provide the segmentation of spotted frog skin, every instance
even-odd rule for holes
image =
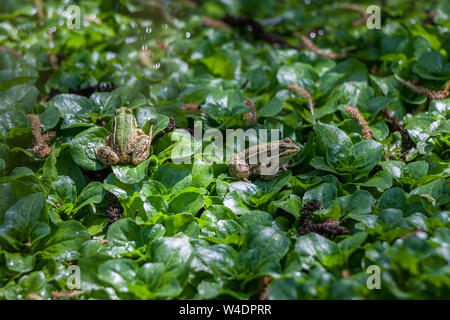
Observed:
[[[230,159],[229,172],[230,175],[241,180],[246,181],[253,176],[261,176],[264,180],[269,180],[275,177],[278,173],[280,167],[285,170],[286,168],[286,160],[298,153],[301,149],[289,138],[284,138],[286,139],[256,145],[249,148],[238,153],[234,153]],[[278,149],[278,157],[280,166],[275,168],[275,171],[268,175],[263,175],[261,171],[262,168],[267,168],[270,166],[271,162],[276,155],[271,156],[271,149],[275,150]]]
[[[107,146],[100,146],[100,141],[98,146],[94,151],[98,160],[106,165],[110,165],[131,163],[137,165],[147,159],[150,153],[150,148],[152,137],[152,126],[150,129],[149,135],[145,135],[143,131],[137,127],[136,120],[133,113],[133,110],[125,107],[122,107],[115,110],[115,114],[113,122],[113,132],[106,139]]]

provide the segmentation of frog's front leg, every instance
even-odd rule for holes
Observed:
[[[259,168],[259,173],[262,179],[265,180],[270,180],[274,178],[279,175],[279,168],[271,168],[271,163],[269,162],[267,163],[262,163]],[[283,165],[280,167],[284,169]]]
[[[94,152],[96,156],[99,161],[106,165],[114,165],[118,163],[119,163],[120,159],[119,157],[110,146],[100,146],[100,140],[98,146],[94,151]]]
[[[250,170],[250,166],[246,162],[244,159],[240,159],[238,155],[234,153],[230,160],[229,170],[229,174],[233,177],[240,179],[247,182],[251,174]]]
[[[237,178],[243,181],[247,182],[250,180],[248,180],[250,176],[250,172],[248,164],[244,163],[238,163],[234,164],[229,165],[229,174],[233,177]]]
[[[150,149],[152,138],[152,125],[150,129],[149,135],[145,135],[142,130],[138,129],[137,133],[138,135],[134,145],[134,148],[131,159],[133,164],[136,165],[141,163],[147,159],[150,153]]]

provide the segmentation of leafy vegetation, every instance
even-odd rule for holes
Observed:
[[[450,299],[449,159],[450,131],[450,61],[450,8],[446,1],[380,1],[382,29],[368,29],[360,12],[334,1],[254,0],[176,1],[127,0],[73,1],[81,10],[80,29],[67,27],[69,2],[5,0],[0,9],[0,273],[0,299],[211,299],[222,298],[245,299]],[[254,177],[247,183],[229,176],[227,163],[209,163],[206,148],[187,156],[199,160],[191,164],[178,164],[170,156],[173,149],[192,142],[176,138],[174,127],[192,129],[196,120],[201,121],[204,130],[217,127],[225,136],[226,129],[278,129],[301,147],[288,169],[269,181]],[[136,166],[130,164],[105,167],[97,160],[93,149],[110,134],[115,109],[122,105],[133,109],[139,127],[147,133],[153,124],[153,144],[150,158]],[[381,267],[381,289],[369,289],[366,285],[369,265]],[[71,292],[67,286],[70,265],[80,267],[81,291]],[[363,10],[374,3],[358,3]],[[210,145],[212,140],[205,137],[203,147]]]

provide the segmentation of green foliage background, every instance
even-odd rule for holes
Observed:
[[[213,1],[45,1],[42,25],[38,23],[37,10],[32,1],[5,0],[0,9],[0,46],[14,49],[21,58],[4,49],[0,54],[0,299],[27,299],[30,293],[49,299],[54,291],[67,291],[68,266],[77,264],[81,270],[82,299],[206,299],[225,298],[248,299],[256,295],[261,278],[271,276],[269,299],[450,299],[449,165],[450,99],[427,101],[425,96],[414,93],[395,79],[394,74],[434,90],[440,90],[450,76],[450,7],[446,1],[381,1],[382,30],[352,25],[360,14],[338,8],[336,1],[217,0]],[[150,120],[158,125],[155,134],[166,126],[171,115],[179,128],[192,127],[194,120],[202,120],[204,128],[277,129],[303,147],[290,169],[269,182],[254,178],[251,182],[238,181],[227,174],[227,164],[176,165],[169,161],[170,151],[181,144],[167,135],[153,145],[151,157],[139,166],[115,166],[105,179],[96,179],[92,172],[103,169],[92,149],[109,134],[114,109],[123,105],[134,109],[139,127],[149,130]],[[266,31],[276,32],[294,47],[300,43],[300,35],[309,35],[318,47],[335,52],[348,51],[351,57],[338,61],[318,56],[306,48],[280,48],[256,39],[252,30],[216,29],[202,23],[202,16],[219,19],[227,13],[250,17],[265,24]],[[305,202],[318,199],[325,209],[313,213],[317,222],[331,217],[350,230],[349,234],[330,239],[314,233],[299,236],[298,217]],[[43,159],[28,150],[34,142],[27,114],[38,113],[43,131],[56,131],[51,155]],[[379,112],[384,108],[400,120],[416,144],[404,162],[400,160],[402,137]],[[370,125],[375,139],[363,140],[360,127],[343,108],[347,103],[357,107]],[[107,204],[110,193],[116,196],[123,210],[123,218],[108,227]],[[80,6],[82,17],[79,31],[66,28],[66,8],[72,3]],[[381,269],[381,290],[368,290],[366,267],[377,264]],[[310,113],[305,98],[286,89],[291,82],[308,89],[315,103],[315,118]],[[243,103],[247,97],[253,100],[260,115],[257,124],[247,125],[241,116],[250,109]],[[107,83],[117,87],[111,92],[96,92],[87,97],[76,94],[76,89],[94,86],[104,89]],[[204,114],[182,110],[180,106],[190,103],[201,105]],[[139,55],[144,49],[153,68],[143,65]],[[57,69],[52,68],[49,52],[58,59]],[[159,40],[171,48],[166,51],[154,40]],[[358,2],[365,7],[374,3]]]

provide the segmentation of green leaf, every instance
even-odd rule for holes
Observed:
[[[253,70],[250,75],[249,86],[248,86],[251,91],[253,91],[257,92],[263,89],[269,85],[271,80],[267,79],[266,74],[263,68],[260,67]]]
[[[268,104],[258,111],[258,115],[265,117],[272,117],[278,114],[283,108],[283,103],[277,98],[275,97],[270,100]]]
[[[195,214],[202,208],[205,202],[204,197],[200,192],[194,192],[186,191],[177,195],[169,201],[169,213],[179,213],[186,212],[190,213]]]
[[[293,300],[297,299],[297,294],[296,289],[295,280],[291,278],[285,278],[283,279],[277,280],[272,283],[270,288],[269,295],[269,299],[274,300]]]
[[[148,158],[148,159],[137,165],[130,164],[120,165],[116,165],[112,166],[113,171],[115,175],[122,183],[129,184],[133,184],[138,183],[143,180],[146,176],[147,168],[152,158]]]
[[[448,195],[448,186],[445,181],[444,179],[440,178],[429,183],[422,185],[411,190],[410,194],[414,194],[427,195],[431,196],[433,199],[438,200],[445,195],[449,196]]]
[[[303,196],[302,201],[304,203],[308,202],[308,200],[312,200],[315,199],[319,201],[322,205],[326,207],[332,200],[334,200],[337,194],[337,190],[335,186],[333,184],[329,183],[323,183],[319,185],[311,188],[306,191]]]
[[[135,281],[137,265],[133,260],[127,259],[113,259],[105,262],[98,267],[98,277],[102,280],[113,286],[116,289],[120,291],[126,290],[128,286]]]
[[[328,148],[334,145],[340,145],[344,148],[351,145],[351,141],[345,132],[334,126],[325,124],[321,124],[313,127],[317,135],[318,148],[317,152],[321,155],[325,155]]]
[[[351,214],[364,214],[372,212],[372,208],[375,204],[376,200],[368,191],[362,190],[357,190],[350,195],[339,198],[340,204],[343,210],[346,215]]]
[[[406,197],[405,193],[402,189],[398,187],[394,187],[384,192],[379,199],[377,203],[377,205],[380,209],[389,208],[395,208],[403,210],[405,208],[406,204]]]
[[[194,255],[194,251],[192,247],[187,238],[164,237],[156,240],[151,248],[151,254],[154,262],[160,262],[164,263],[167,271],[172,269],[179,270],[183,270],[189,267],[190,264]]]
[[[161,182],[166,188],[171,188],[177,183],[181,181],[190,175],[190,169],[185,165],[178,165],[170,162],[168,163],[164,163],[163,165],[159,166],[152,178],[157,181]]]
[[[49,106],[54,107],[58,109],[61,116],[64,119],[61,126],[61,129],[64,129],[81,126],[91,126],[93,125],[89,120],[88,114],[94,112],[92,102],[88,98],[81,96],[73,94],[59,94],[54,97],[48,102]]]
[[[104,142],[108,134],[107,130],[101,127],[93,127],[84,131],[77,135],[69,142],[70,152],[72,156],[74,162],[81,167],[88,170],[94,171],[102,169],[103,166],[101,162],[97,160],[94,149],[97,148],[100,141]]]
[[[50,200],[53,200],[55,205],[58,203],[61,205],[67,203],[75,203],[77,196],[77,192],[76,187],[73,181],[70,177],[66,176],[59,176],[58,180],[52,182],[51,187],[52,195],[48,196]],[[56,204],[55,201],[59,201]]]
[[[298,237],[294,248],[300,255],[308,257],[312,257],[322,262],[328,257],[338,252],[338,245],[332,241],[327,239],[320,235],[315,233],[310,233],[306,235]]]
[[[361,186],[368,187],[374,187],[380,190],[381,191],[383,191],[390,188],[391,187],[393,182],[391,176],[388,174],[383,172],[379,172],[374,176],[367,181],[361,184]]]
[[[359,232],[345,239],[338,243],[338,247],[343,251],[347,251],[353,249],[361,247],[361,246],[365,241],[367,239],[368,233],[363,231],[364,232]]]
[[[76,205],[74,212],[76,212],[86,205],[101,202],[105,193],[103,189],[103,185],[99,182],[90,182],[82,191],[78,197]]]
[[[164,224],[167,236],[172,236],[178,233],[178,232],[182,232],[188,235],[192,235],[192,233],[198,234],[198,226],[194,218],[191,214],[184,213],[180,213],[164,217]]]
[[[204,188],[208,187],[212,180],[213,180],[214,176],[211,164],[194,162],[192,169],[192,186],[195,187],[202,187]]]
[[[61,116],[59,112],[59,109],[55,107],[48,107],[44,112],[39,115],[39,118],[41,122],[41,125],[47,130],[55,127],[58,123]]]
[[[386,173],[388,173],[391,177],[395,178],[399,179],[398,178],[402,177],[404,168],[406,164],[400,161],[394,161],[390,160],[392,161],[379,162],[380,165]]]
[[[44,254],[54,259],[63,259],[69,261],[79,257],[79,250],[83,242],[90,240],[90,236],[85,227],[80,222],[73,220],[69,221],[65,221],[60,224],[58,228],[49,240],[45,244]]]
[[[200,59],[201,62],[206,65],[206,66],[210,71],[214,75],[222,77],[226,79],[230,79],[233,75],[234,70],[228,56],[225,52],[221,51],[217,51],[211,55],[206,58]]]
[[[40,239],[50,234],[50,226],[47,224],[48,220],[44,207],[45,203],[45,198],[42,193],[34,193],[27,196],[20,198],[10,209],[5,212],[4,221],[0,228],[0,239],[4,241],[16,250],[25,245],[33,246],[33,244]]]
[[[427,162],[423,161],[416,161],[408,164],[405,169],[405,173],[407,173],[411,175],[414,179],[418,179],[422,177],[427,175],[428,171],[428,166]]]
[[[372,131],[374,139],[381,141],[385,139],[389,134],[389,129],[385,122],[384,121],[380,121],[371,126],[370,124],[370,127]]]
[[[372,170],[381,158],[383,153],[383,148],[381,144],[373,140],[363,140],[353,145],[352,149],[352,153],[354,157],[354,161],[353,165],[360,171],[368,171]]]
[[[280,172],[277,176],[270,180],[267,180],[259,179],[255,181],[255,185],[264,190],[265,194],[275,193],[278,192],[289,183],[292,177],[292,173],[289,171],[283,171],[285,172]]]
[[[278,261],[287,254],[289,246],[289,240],[284,233],[272,227],[257,227],[259,228],[250,229],[247,239],[247,243],[248,251],[243,252],[250,260],[251,265],[254,267],[258,266],[260,267],[264,264],[271,264]]]
[[[271,206],[282,209],[287,212],[291,214],[295,217],[297,218],[300,216],[301,202],[301,198],[296,195],[290,195],[287,199],[280,201],[275,201],[271,203]]]
[[[196,250],[196,255],[202,263],[206,265],[210,273],[216,277],[237,276],[237,269],[238,255],[235,250],[231,247],[224,244],[218,244],[207,247],[199,246]]]
[[[317,79],[317,75],[312,67],[308,64],[299,62],[295,62],[290,66],[283,66],[279,68],[276,76],[278,81],[282,86],[286,87],[290,84],[293,83],[300,86],[305,87],[312,86]]]
[[[15,272],[23,273],[31,271],[34,269],[35,261],[36,260],[34,255],[30,254],[13,253],[5,252],[5,260],[6,264],[5,264],[8,269],[9,270]]]
[[[441,53],[437,51],[427,51],[429,52],[425,52],[419,57],[418,61],[419,65],[423,67],[427,72],[434,73],[438,73],[443,71],[443,57]]]
[[[268,213],[263,211],[251,211],[249,212],[244,214],[239,217],[238,221],[239,223],[244,229],[249,230],[256,227],[267,227],[272,225],[273,220],[272,216]]]
[[[110,243],[114,246],[114,251],[118,252],[128,252],[133,250],[136,246],[136,241],[139,230],[139,228],[134,221],[129,218],[125,218],[117,221],[111,225],[108,229],[107,234],[107,238]]]

